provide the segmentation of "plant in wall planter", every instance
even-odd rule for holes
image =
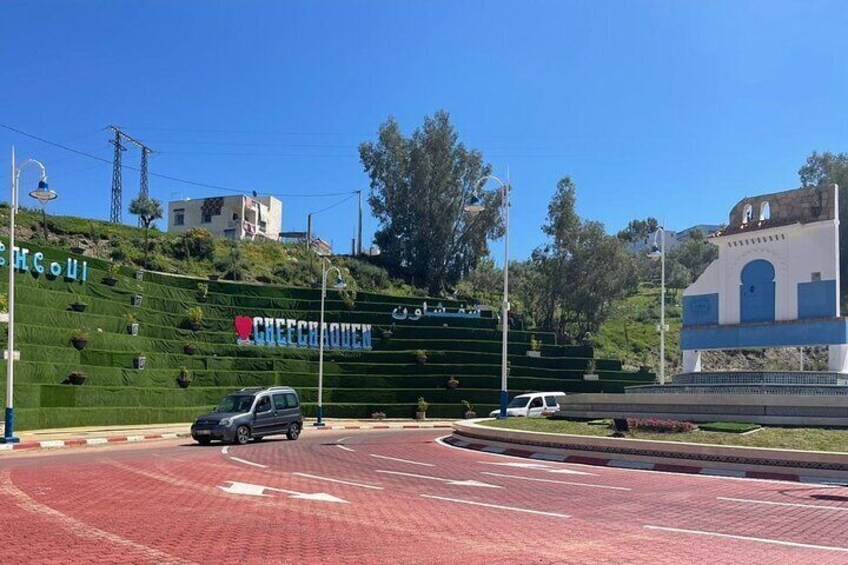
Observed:
[[[133,336],[137,336],[139,332],[139,322],[137,318],[134,314],[128,314],[124,317],[128,334]]]
[[[530,350],[526,351],[526,356],[538,358],[541,357],[542,342],[536,339],[536,335],[532,335],[530,342]]]
[[[417,420],[426,420],[426,413],[429,405],[423,397],[419,397],[417,403],[415,418]]]
[[[138,270],[135,275],[135,279],[140,282],[143,281],[144,277],[144,270]]]
[[[139,352],[136,356],[134,360],[134,368],[138,370],[142,370],[145,368],[147,359],[146,356]]]
[[[208,299],[209,285],[206,283],[201,282],[197,284],[197,301],[204,302]]]
[[[83,329],[77,329],[72,333],[71,338],[71,342],[73,346],[76,350],[81,351],[86,347],[90,338],[89,332]]]
[[[203,326],[203,322],[204,314],[203,310],[199,307],[193,307],[186,310],[186,322],[190,328],[194,331],[199,331]]]
[[[384,412],[379,411],[371,413],[371,418],[375,420],[381,420],[385,419],[386,415]]]
[[[83,312],[87,309],[88,305],[81,297],[76,297],[74,302],[69,307],[75,312]]]
[[[116,286],[118,283],[118,277],[120,273],[120,265],[112,261],[107,267],[106,276],[102,282],[108,286]]]
[[[456,389],[459,385],[460,381],[454,377],[452,377],[454,376],[450,377],[446,383],[446,388],[451,390]]]
[[[477,417],[474,410],[474,406],[467,401],[462,399],[462,403],[465,408],[464,417],[467,419],[472,419]]]
[[[383,330],[381,334],[382,339],[388,341],[389,339],[390,341],[393,336],[393,332],[394,331],[386,329],[388,330]]]
[[[585,372],[582,378],[587,381],[596,381],[600,378],[596,372],[596,363],[594,359],[590,359],[586,365]]]
[[[177,378],[177,382],[180,388],[186,389],[190,386],[192,382],[192,378],[189,372],[186,367],[182,367],[179,374]]]
[[[143,298],[141,294],[135,294],[132,298],[132,306],[137,308],[141,307]]]
[[[195,344],[192,342],[185,342],[183,345],[183,350],[185,354],[189,355],[193,355],[197,352],[197,348]]]
[[[415,354],[415,358],[417,363],[422,365],[427,363],[428,359],[427,351],[423,350],[417,350]]]
[[[68,376],[68,382],[73,385],[81,385],[85,382],[87,378],[86,374],[80,371],[72,371]]]

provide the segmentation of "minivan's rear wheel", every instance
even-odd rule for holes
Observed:
[[[289,427],[287,433],[287,438],[290,440],[297,440],[300,434],[301,429],[299,423],[292,423]]]
[[[236,431],[234,439],[236,444],[244,445],[249,441],[250,437],[250,429],[246,426],[239,426]]]

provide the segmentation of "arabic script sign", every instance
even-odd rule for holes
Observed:
[[[244,345],[313,348],[319,348],[319,322],[282,318],[236,316],[234,326],[238,337],[237,344]],[[356,350],[368,350],[372,349],[371,324],[324,322],[324,348],[329,349]]]
[[[398,320],[417,321],[424,317],[457,318],[481,318],[481,313],[477,307],[466,310],[464,304],[454,312],[449,312],[440,301],[434,310],[429,309],[427,302],[423,302],[422,308],[416,308],[411,314],[408,308],[399,306],[394,309],[391,314],[393,319]]]

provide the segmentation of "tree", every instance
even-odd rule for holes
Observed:
[[[145,229],[144,262],[145,269],[147,269],[149,248],[149,231],[152,224],[157,220],[163,218],[163,212],[161,204],[158,200],[144,196],[141,196],[131,201],[129,208],[130,213],[139,217]]]
[[[840,295],[845,296],[848,292],[848,153],[840,153],[836,154],[829,152],[818,153],[814,151],[800,168],[798,172],[803,187],[814,187],[834,183],[840,187],[838,191],[840,224],[839,228],[840,270]]]
[[[633,243],[637,241],[647,239],[649,235],[655,232],[659,226],[657,218],[649,217],[644,220],[638,219],[631,220],[626,228],[618,232],[616,237],[621,240],[628,243]]]
[[[486,210],[472,217],[463,210],[481,177],[491,172],[479,151],[467,149],[458,139],[458,134],[445,111],[439,111],[431,117],[425,117],[423,125],[408,137],[403,135],[396,120],[391,117],[380,127],[377,142],[363,142],[359,148],[361,162],[370,179],[369,203],[380,224],[374,240],[380,248],[385,266],[397,273],[405,274],[413,283],[427,288],[431,294],[436,294],[455,284],[475,267],[480,259],[488,254],[487,239],[499,236],[503,230],[499,211],[500,197],[495,193],[482,194]]]

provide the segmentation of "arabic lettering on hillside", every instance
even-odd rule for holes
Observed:
[[[425,301],[420,308],[415,308],[412,312],[406,307],[397,306],[391,313],[393,319],[401,321],[417,321],[425,317],[456,318],[481,318],[481,311],[477,306],[470,309],[466,309],[465,305],[461,305],[456,311],[452,312],[448,311],[440,301],[435,308],[431,310]]]

